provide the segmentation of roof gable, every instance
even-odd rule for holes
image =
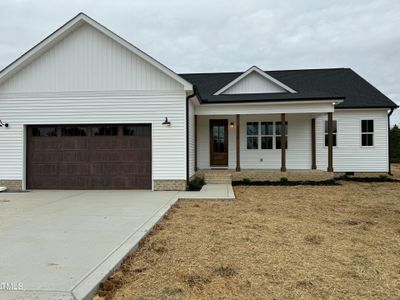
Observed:
[[[255,94],[278,93],[296,93],[296,91],[281,82],[263,71],[257,67],[253,66],[245,72],[229,83],[217,91],[214,95],[229,94]]]
[[[145,62],[149,66],[158,70],[166,76],[182,86],[187,91],[192,90],[192,84],[187,81],[159,62],[117,35],[83,13],[80,13],[60,28],[45,39],[2,70],[0,73],[0,85],[34,62],[52,48],[56,46],[70,35],[84,27],[96,30],[99,34],[111,39],[116,46],[124,49],[124,51],[133,54]]]

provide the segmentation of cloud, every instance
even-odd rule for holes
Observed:
[[[5,66],[78,13],[83,11],[177,72],[230,71],[242,71],[253,65],[266,69],[280,69],[342,67],[351,67],[387,95],[400,104],[400,74],[398,70],[400,66],[400,2],[388,0],[319,1],[309,0],[276,1],[256,0],[239,1],[233,0],[203,0],[195,1],[173,0],[145,0],[125,1],[107,0],[87,1],[76,0],[64,1],[39,0],[33,1],[12,0],[0,2],[0,68]],[[400,124],[400,112],[395,112],[393,121]]]

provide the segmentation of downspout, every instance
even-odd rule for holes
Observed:
[[[193,94],[187,96],[186,99],[186,142],[186,183],[188,186],[189,180],[189,100],[195,96],[196,96],[196,90],[194,85],[193,88]]]
[[[388,114],[388,173],[391,177],[393,175],[391,171],[391,160],[390,162],[391,156],[391,151],[390,134],[390,117],[394,111],[395,108],[391,108],[390,112]]]

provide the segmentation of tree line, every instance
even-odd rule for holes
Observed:
[[[390,144],[391,162],[394,163],[400,163],[400,129],[398,125],[395,125],[391,128],[390,133]]]

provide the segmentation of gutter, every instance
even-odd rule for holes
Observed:
[[[390,112],[388,114],[388,173],[391,177],[393,175],[391,171],[391,160],[390,162],[391,156],[391,151],[390,134],[390,117],[394,111],[395,109],[396,108],[391,108]]]
[[[193,88],[193,94],[187,96],[186,99],[185,105],[187,106],[185,107],[186,113],[186,183],[188,186],[189,180],[189,106],[188,104],[190,99],[196,96],[196,89],[194,85]]]

